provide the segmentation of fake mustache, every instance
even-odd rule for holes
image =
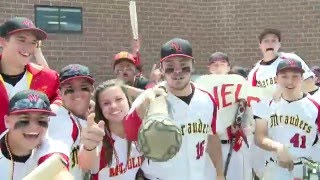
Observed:
[[[267,48],[266,51],[274,51],[274,49],[272,48]]]

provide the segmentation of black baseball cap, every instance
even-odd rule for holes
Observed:
[[[60,82],[61,84],[68,80],[79,78],[84,78],[88,80],[89,82],[93,84],[95,81],[93,77],[90,74],[89,68],[83,65],[77,64],[72,64],[65,66],[60,72]]]
[[[262,39],[268,34],[273,34],[277,36],[280,43],[281,41],[281,31],[277,29],[269,28],[267,28],[263,30],[260,34],[258,38],[259,38],[259,42],[261,43]]]
[[[28,112],[42,112],[47,113],[51,116],[55,116],[56,114],[52,112],[51,108],[50,107],[50,102],[47,96],[43,93],[38,91],[32,90],[24,90],[15,94],[11,99],[9,103],[9,114],[14,114]]]
[[[184,57],[193,59],[192,52],[192,48],[190,43],[186,40],[178,38],[174,38],[162,45],[161,50],[161,57],[160,62],[162,62],[166,60],[167,58],[171,57],[175,57],[179,56],[180,57]]]
[[[239,66],[236,66],[232,67],[232,68],[229,73],[230,74],[237,74],[243,76],[245,78],[247,78],[249,71],[247,68],[244,68]]]
[[[34,32],[32,33],[36,36],[37,40],[43,40],[47,38],[47,33],[44,31],[36,27],[31,20],[23,17],[16,17],[6,21],[5,23],[0,26],[0,35],[1,37],[5,37],[12,34],[17,33],[15,32],[27,31]]]
[[[291,70],[298,71],[302,73],[304,73],[304,68],[303,70],[302,65],[300,61],[293,59],[282,59],[279,63],[277,67],[277,74],[282,71],[287,70]]]
[[[230,64],[229,59],[227,55],[227,54],[220,52],[216,52],[212,54],[211,54],[208,60],[209,65],[210,64],[216,61],[223,60],[227,61],[228,64]]]

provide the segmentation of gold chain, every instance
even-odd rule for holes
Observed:
[[[11,180],[13,180],[14,174],[14,163],[12,155],[9,147],[8,140],[8,136],[6,133],[5,138],[5,144],[9,155],[12,166],[11,167]],[[10,180],[10,178],[8,179]]]

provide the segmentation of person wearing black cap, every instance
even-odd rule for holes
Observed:
[[[209,58],[208,69],[211,74],[228,74],[228,73],[230,70],[230,64],[228,56],[224,53],[220,52],[215,52],[217,53],[213,53]]]
[[[190,81],[192,72],[194,71],[194,61],[191,44],[185,39],[175,38],[162,45],[161,50],[160,69],[166,81],[161,83],[152,89],[147,90],[135,100],[128,115],[124,121],[124,126],[127,139],[131,141],[136,141],[139,129],[146,110],[153,96],[167,94],[166,98],[169,103],[171,108],[169,110],[172,114],[173,119],[182,132],[183,136],[181,148],[178,154],[171,159],[165,162],[154,162],[148,159],[148,165],[143,169],[146,179],[210,179],[206,176],[205,169],[206,162],[211,160],[206,158],[205,147],[208,147],[208,151],[212,161],[216,167],[217,179],[224,179],[223,174],[222,156],[220,139],[216,133],[216,119],[217,107],[210,93],[204,91],[199,89]],[[203,127],[201,131],[191,128],[193,127]],[[158,141],[166,141],[163,138]]]
[[[21,17],[17,17],[8,20],[0,26],[0,45],[2,48],[2,53],[0,56],[0,103],[1,101],[0,110],[0,133],[5,130],[3,118],[8,108],[7,104],[14,94],[22,90],[31,89],[38,90],[45,93],[48,97],[51,103],[56,107],[61,104],[61,100],[59,96],[59,80],[57,72],[37,65],[29,62],[31,56],[35,51],[38,41],[46,39],[47,36],[45,32],[35,27],[31,20]]]
[[[60,90],[62,101],[62,105],[54,112],[58,115],[50,119],[48,131],[48,137],[55,140],[58,144],[56,146],[43,151],[46,154],[41,154],[40,161],[44,161],[54,153],[60,153],[68,157],[69,169],[75,179],[83,179],[85,174],[78,165],[77,155],[80,145],[80,133],[87,125],[87,119],[91,95],[94,89],[93,85],[95,81],[91,75],[88,67],[78,64],[71,64],[64,67],[60,72]],[[90,151],[92,149],[86,149]]]
[[[275,153],[268,156],[267,160],[268,162],[265,170],[264,177],[265,180],[278,179],[301,179],[304,177],[303,172],[303,165],[299,159],[299,157],[309,157],[313,160],[312,153],[313,145],[319,132],[320,122],[320,106],[316,101],[302,91],[303,73],[305,72],[302,64],[299,60],[293,59],[287,59],[279,62],[276,71],[276,81],[281,91],[281,96],[279,100],[273,100],[263,103],[259,103],[254,111],[256,122],[255,141],[258,146],[263,149]]]
[[[1,134],[0,143],[0,179],[5,179],[18,180],[22,179],[38,166],[38,150],[45,144],[49,146],[49,142],[45,137],[49,122],[49,116],[56,116],[51,110],[49,100],[47,96],[40,92],[32,90],[24,90],[17,93],[10,99],[8,111],[4,118],[8,130]],[[70,179],[71,176],[66,168],[55,177],[57,179]]]

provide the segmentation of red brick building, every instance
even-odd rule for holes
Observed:
[[[274,0],[263,1],[259,0],[166,0],[159,1],[153,0],[137,0],[137,7],[139,27],[139,33],[142,38],[142,45],[141,52],[146,76],[148,75],[151,65],[159,60],[160,45],[173,37],[187,38],[193,45],[197,69],[197,73],[205,73],[207,59],[210,54],[216,51],[226,52],[230,57],[233,64],[249,67],[261,58],[258,46],[257,35],[266,27],[273,27],[283,31],[282,50],[287,52],[294,51],[303,58],[311,65],[320,64],[320,2],[316,0],[305,1],[297,0],[284,1]],[[99,82],[112,77],[112,59],[114,54],[122,50],[131,50],[131,30],[128,7],[128,0],[0,0],[0,23],[8,18],[16,16],[24,16],[35,20],[35,5],[44,5],[82,8],[82,33],[50,33],[48,40],[44,42],[43,51],[51,67],[57,70],[70,63],[79,63],[89,66]]]

